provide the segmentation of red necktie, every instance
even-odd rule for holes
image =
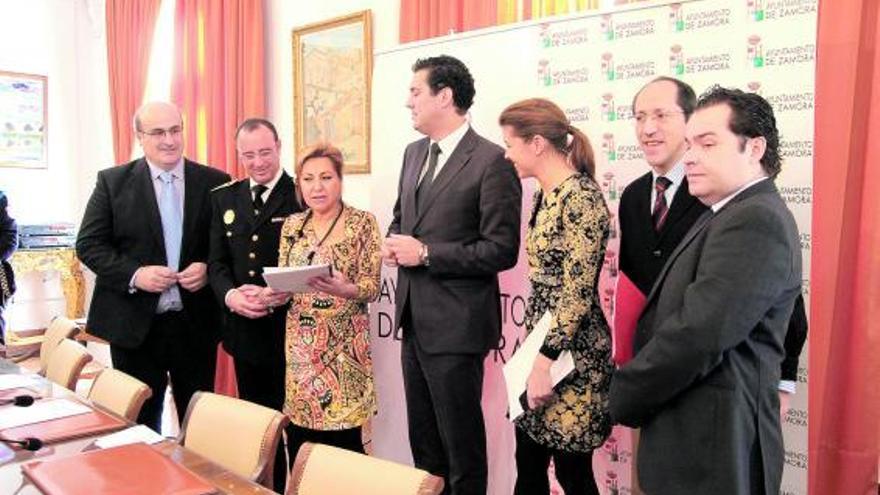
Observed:
[[[659,232],[661,229],[664,223],[668,213],[668,205],[665,196],[665,192],[672,183],[668,178],[660,176],[656,178],[655,185],[656,197],[652,215],[652,219],[655,231]]]

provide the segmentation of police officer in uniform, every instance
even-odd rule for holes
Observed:
[[[209,267],[210,283],[217,297],[227,311],[222,335],[224,348],[233,357],[240,398],[281,411],[284,399],[285,361],[284,352],[286,300],[261,300],[257,295],[265,283],[262,277],[262,267],[277,265],[280,230],[286,217],[301,210],[292,178],[280,167],[280,142],[274,125],[265,119],[251,118],[242,122],[236,132],[236,146],[239,158],[247,174],[247,178],[222,185],[212,192],[212,215]],[[283,491],[286,472],[283,449],[279,448],[274,470],[275,489]]]

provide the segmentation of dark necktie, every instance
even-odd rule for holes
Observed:
[[[262,196],[264,192],[268,189],[266,185],[258,184],[251,188],[253,195],[253,200],[254,214],[259,216],[260,209],[264,206],[264,202]]]
[[[668,178],[660,176],[662,177],[657,177],[655,184],[656,197],[652,215],[652,219],[655,231],[659,232],[661,229],[664,223],[668,213],[668,205],[665,196],[665,192],[672,183]]]
[[[431,144],[427,169],[422,179],[417,188],[416,192],[417,212],[422,212],[427,200],[430,196],[430,192],[432,185],[438,161],[438,155],[442,152],[438,144],[436,142]]]

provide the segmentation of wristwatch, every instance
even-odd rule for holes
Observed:
[[[419,260],[421,265],[426,266],[426,267],[430,265],[430,262],[428,248],[428,244],[422,243],[419,255]]]

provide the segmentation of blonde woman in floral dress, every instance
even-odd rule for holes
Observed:
[[[318,277],[310,282],[316,292],[293,294],[286,325],[286,392],[284,411],[292,421],[288,431],[289,458],[294,459],[302,443],[307,441],[331,445],[363,453],[362,426],[377,412],[370,349],[368,303],[378,296],[380,280],[380,240],[377,222],[372,214],[346,205],[341,201],[343,164],[341,151],[330,145],[322,144],[305,151],[296,167],[297,183],[307,210],[288,217],[282,227],[278,266],[298,266],[323,263],[333,265],[332,276]],[[283,298],[287,295],[275,294],[268,297]]]

